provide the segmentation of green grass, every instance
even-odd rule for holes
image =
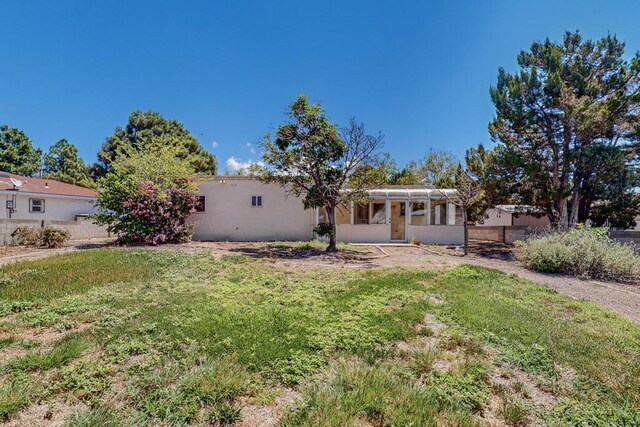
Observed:
[[[33,390],[28,382],[22,379],[9,378],[0,387],[0,420],[8,420],[10,416],[28,404],[33,394]]]
[[[24,372],[39,370],[46,370],[63,365],[67,362],[80,356],[87,349],[87,344],[84,338],[72,335],[66,337],[55,343],[52,349],[48,351],[35,351],[23,356],[16,357],[2,366],[2,371],[7,372],[19,371]]]
[[[0,417],[6,419],[37,399],[81,403],[88,407],[67,420],[70,426],[99,425],[231,425],[239,419],[243,403],[272,406],[288,388],[302,395],[285,410],[280,426],[405,425],[482,425],[492,397],[500,402],[492,415],[511,425],[534,423],[545,425],[632,425],[640,423],[640,327],[592,304],[571,300],[543,287],[491,270],[463,265],[448,272],[413,269],[379,270],[332,269],[284,270],[269,261],[233,256],[190,255],[175,251],[95,250],[17,264],[1,270],[0,301],[5,301],[5,330],[12,333],[0,350],[19,349],[36,328],[54,328],[68,335],[52,345],[45,342],[21,356],[8,357],[2,365],[4,375],[0,380]],[[557,402],[543,407],[535,406],[523,383],[498,388],[490,380],[504,361],[526,374]],[[447,325],[444,329],[421,324],[428,312]],[[75,334],[77,325],[91,323],[90,330]]]
[[[118,281],[127,282],[152,278],[157,273],[158,269],[166,266],[152,253],[144,251],[101,250],[75,253],[15,264],[11,264],[0,267],[0,301],[8,302],[23,301],[47,301],[56,297],[82,293],[94,287],[101,286]]]
[[[629,418],[628,413],[640,410],[640,326],[593,304],[569,299],[549,289],[494,270],[468,266],[462,266],[434,280],[433,289],[447,301],[440,311],[443,319],[481,337],[497,348],[503,358],[526,371],[553,379],[561,375],[563,368],[569,368],[579,376],[569,396],[570,407],[580,408],[589,401],[598,403],[608,409],[603,411],[624,425],[623,420],[631,419],[640,424],[640,415]],[[606,420],[600,419],[601,425],[606,425]]]

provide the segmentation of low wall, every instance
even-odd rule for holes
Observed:
[[[536,229],[530,226],[470,226],[468,229],[470,239],[481,240],[486,240],[500,242],[510,244],[518,240],[523,240],[528,235],[534,233]]]
[[[93,219],[82,217],[78,217],[73,221],[35,220],[7,219],[0,219],[0,245],[8,245],[12,243],[12,239],[11,235],[18,227],[26,227],[36,229],[47,227],[51,227],[68,231],[71,236],[71,240],[85,240],[95,238],[105,238],[110,236],[105,226],[100,226],[95,224]]]
[[[617,240],[624,243],[628,243],[632,244],[636,246],[636,248],[640,249],[640,230],[625,230],[621,231],[610,231],[610,237],[615,240]]]

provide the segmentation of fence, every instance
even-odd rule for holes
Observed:
[[[104,238],[109,237],[109,234],[104,226],[96,225],[92,219],[83,216],[79,216],[73,221],[32,220],[10,219],[0,219],[0,245],[7,245],[12,243],[12,238],[11,234],[19,227],[26,227],[36,229],[47,227],[51,227],[59,229],[63,229],[69,232],[71,236],[71,240],[85,240],[95,238]]]
[[[530,226],[469,226],[469,239],[486,240],[510,244],[517,240],[522,240],[526,236],[535,232],[537,228]]]
[[[523,240],[526,236],[534,233],[540,229],[530,226],[469,226],[469,239],[494,241],[503,243],[512,244],[517,240]],[[608,233],[612,239],[625,243],[631,243],[640,249],[640,231],[632,230],[620,230],[616,231],[612,230]]]

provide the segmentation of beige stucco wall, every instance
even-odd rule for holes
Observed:
[[[538,218],[536,216],[521,214],[513,217],[513,225],[516,226],[524,226],[524,225],[533,227],[538,228],[544,228],[549,226],[550,222],[547,216],[543,216]]]
[[[15,211],[11,215],[11,219],[42,220],[71,221],[75,220],[75,215],[95,213],[96,209],[93,205],[94,198],[79,198],[57,197],[48,195],[31,195],[23,193],[18,193],[16,197],[16,204]],[[45,199],[45,209],[44,213],[34,212],[29,212],[29,198]],[[7,193],[0,193],[0,218],[9,219],[9,212],[6,208],[6,202],[12,198],[12,194]]]
[[[482,223],[478,222],[478,226],[512,226],[512,215],[495,208],[491,208],[493,209],[488,209]]]
[[[464,242],[464,226],[460,225],[449,225],[413,226],[409,225],[407,236],[409,240],[414,239],[418,240],[425,244],[448,245],[462,245]]]
[[[301,200],[292,196],[287,197],[284,188],[274,184],[265,184],[258,181],[231,177],[227,177],[200,184],[200,194],[205,196],[205,212],[192,214],[190,221],[198,222],[194,235],[194,240],[233,241],[307,240],[313,239],[313,209],[304,210]],[[263,207],[251,207],[251,195],[261,195]]]

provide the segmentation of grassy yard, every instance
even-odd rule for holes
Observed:
[[[191,255],[177,251],[147,251],[101,249],[0,267],[0,419],[20,425],[45,425],[56,419],[70,426],[205,425],[358,426],[489,425],[640,425],[640,326],[588,303],[571,300],[540,286],[492,270],[465,266],[446,271],[415,269],[283,269],[270,260],[236,256]]]

